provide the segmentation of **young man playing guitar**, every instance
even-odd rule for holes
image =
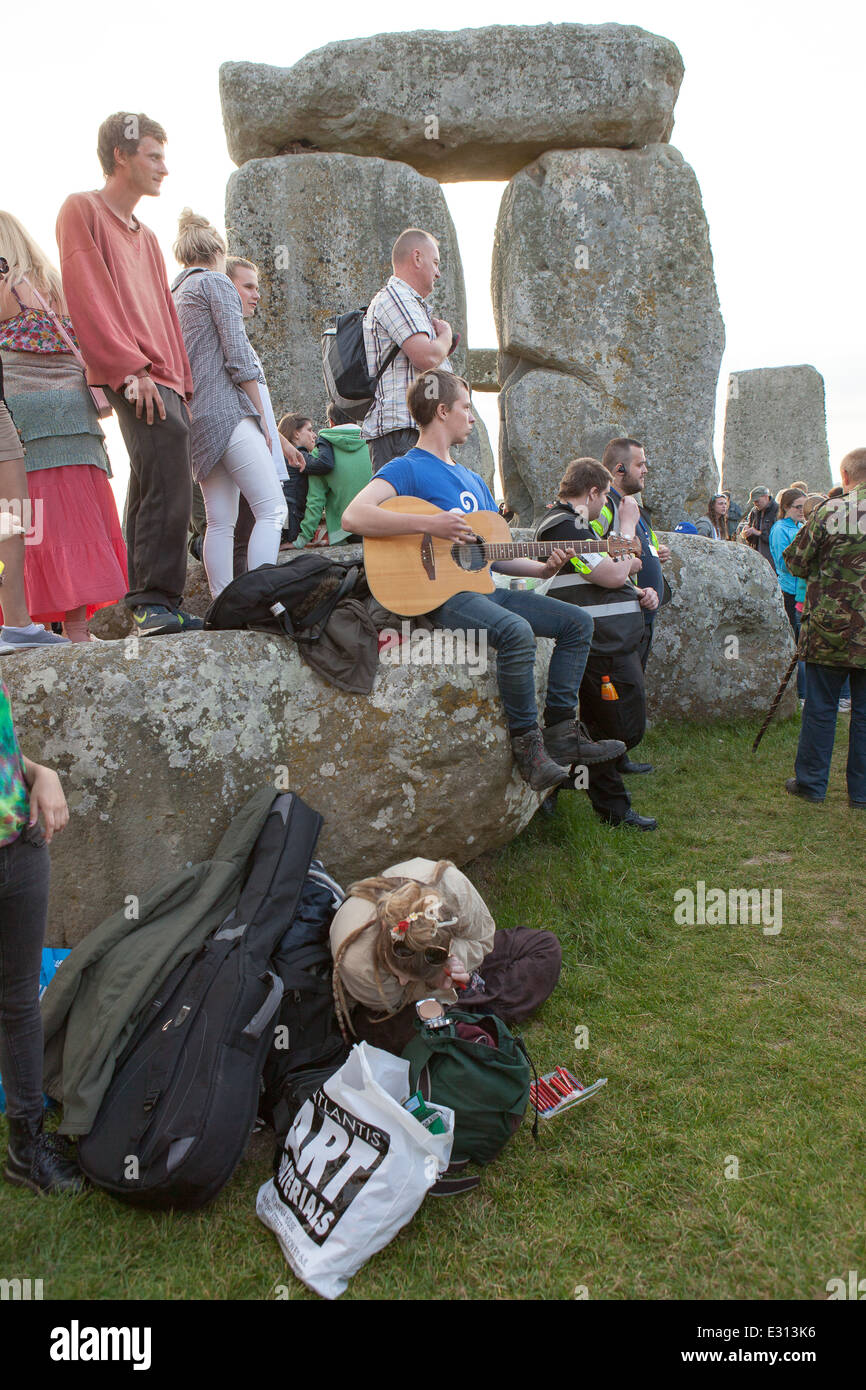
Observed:
[[[546,790],[569,780],[569,766],[614,760],[626,750],[616,739],[593,743],[574,715],[592,636],[592,618],[577,607],[533,592],[499,589],[483,593],[467,589],[455,593],[428,614],[437,627],[484,630],[497,653],[497,677],[515,760],[522,777],[534,790]],[[452,460],[449,450],[465,442],[474,426],[468,383],[448,371],[430,370],[417,377],[407,392],[408,407],[421,428],[418,444],[406,454],[386,464],[348,506],[342,517],[343,529],[371,538],[406,536],[433,537],[462,546],[479,541],[468,517],[474,513],[497,512],[495,500],[480,476]],[[575,551],[569,545],[553,549],[545,563],[526,558],[496,563],[495,569],[513,575],[548,578],[557,573]],[[537,635],[556,640],[549,668],[543,734],[538,723],[534,673]],[[381,505],[396,497],[417,498],[442,510],[410,512],[389,510]]]

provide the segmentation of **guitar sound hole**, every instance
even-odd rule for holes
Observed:
[[[451,548],[451,555],[456,565],[465,571],[474,572],[485,568],[487,562],[484,543],[478,541],[466,543],[455,542]]]

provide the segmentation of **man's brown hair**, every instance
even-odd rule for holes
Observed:
[[[613,482],[610,471],[604,464],[591,457],[583,457],[571,461],[567,466],[559,487],[559,497],[585,496],[593,488],[597,488],[601,491]]]
[[[858,484],[866,480],[866,448],[858,448],[848,453],[841,462],[840,468],[844,468],[851,481]]]
[[[129,154],[136,154],[140,139],[150,137],[164,144],[168,138],[162,126],[143,113],[116,112],[102,122],[98,133],[97,154],[104,174],[108,176],[115,172],[115,150],[119,149]]]
[[[617,437],[610,441],[605,449],[602,461],[605,467],[613,474],[617,466],[621,464],[628,465],[631,460],[631,449],[642,449],[643,445],[638,441],[629,437]]]
[[[433,369],[420,374],[407,390],[407,403],[410,413],[422,428],[430,425],[435,416],[437,407],[442,404],[450,409],[458,398],[460,387],[470,392],[469,384],[465,379],[450,372],[439,369]]]

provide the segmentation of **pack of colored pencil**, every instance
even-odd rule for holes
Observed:
[[[556,1067],[554,1071],[539,1077],[537,1084],[533,1081],[530,1086],[530,1103],[537,1111],[540,1118],[547,1119],[559,1114],[575,1105],[582,1103],[598,1092],[607,1082],[607,1078],[599,1079],[587,1086],[582,1086],[568,1070],[562,1067]]]

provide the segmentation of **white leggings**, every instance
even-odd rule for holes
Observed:
[[[262,563],[276,563],[283,528],[287,520],[288,510],[272,457],[258,423],[251,417],[246,417],[235,427],[224,455],[201,483],[207,521],[203,547],[203,559],[212,595],[216,597],[232,579],[234,535],[240,494],[244,495],[255,518],[248,546],[248,567],[251,571]]]

